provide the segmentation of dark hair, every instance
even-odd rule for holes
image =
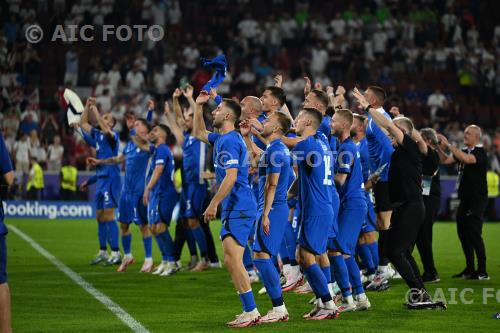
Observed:
[[[277,87],[273,86],[270,86],[265,88],[265,90],[269,91],[273,97],[277,99],[280,106],[281,108],[286,102],[286,94],[282,88]]]
[[[303,108],[302,111],[303,111],[313,118],[317,126],[315,127],[318,128],[322,121],[323,116],[321,112],[315,108]]]
[[[146,119],[142,118],[138,118],[135,120],[141,122],[147,129],[149,133],[151,130],[151,125]]]
[[[274,113],[277,117],[277,119],[280,127],[283,133],[284,134],[288,133],[291,127],[291,120],[287,114],[280,112],[276,112]]]
[[[159,127],[166,135],[166,139],[168,139],[169,138],[171,134],[171,130],[170,129],[167,125],[163,124],[158,124],[157,127]]]
[[[325,114],[331,117],[332,117],[335,112],[335,108],[332,106],[328,106],[326,109],[326,110]]]
[[[368,89],[371,90],[378,100],[379,100],[380,104],[383,104],[385,101],[387,96],[385,91],[382,87],[376,86],[369,86]]]
[[[228,108],[230,109],[234,116],[235,120],[236,121],[238,121],[240,119],[241,113],[241,107],[238,102],[235,101],[231,99],[225,98],[224,97],[223,101]]]
[[[314,89],[310,91],[312,92],[310,93],[314,93],[314,94],[318,99],[322,105],[324,105],[325,108],[328,107],[329,101],[327,93],[319,89]]]

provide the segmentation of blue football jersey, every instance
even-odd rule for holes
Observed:
[[[369,155],[374,168],[377,169],[381,167],[382,165],[387,164],[387,165],[380,175],[380,180],[386,182],[388,181],[388,174],[389,166],[392,154],[394,151],[390,140],[388,137],[373,120],[371,116],[368,116],[368,122],[366,130],[366,139],[367,139]],[[381,108],[376,111],[382,113],[383,113],[386,118],[391,119],[389,115]]]
[[[358,150],[360,154],[361,166],[362,164],[363,181],[366,183],[368,179],[369,175],[375,171],[372,165],[372,163],[369,154],[368,148],[368,144],[366,138],[361,139],[357,144]]]
[[[317,132],[323,133],[326,137],[329,137],[331,133],[331,129],[330,124],[332,119],[330,116],[326,115],[324,115],[321,123],[318,129],[317,128]]]
[[[301,204],[301,217],[333,215],[332,204],[332,190],[333,182],[332,165],[334,162],[332,155],[327,143],[317,134],[299,142],[293,150],[293,157],[299,171],[299,200]]]
[[[365,199],[364,186],[360,156],[356,145],[351,138],[348,138],[342,142],[339,147],[338,156],[336,161],[337,167],[337,172],[347,174],[347,178],[345,182],[342,186],[338,186],[338,191],[341,203],[343,203],[352,199]]]
[[[279,138],[269,143],[265,152],[263,153],[259,162],[259,190],[258,209],[261,211],[264,207],[264,193],[267,174],[279,173],[279,177],[274,199],[273,203],[273,207],[283,204],[286,204],[288,189],[290,185],[290,174],[294,174],[291,170],[291,159],[289,150]]]
[[[3,175],[13,170],[12,163],[6,146],[4,140],[3,136],[0,132],[0,177],[3,177]],[[7,229],[4,223],[4,216],[3,203],[0,197],[0,235],[7,234]]]
[[[204,170],[205,166],[207,150],[207,145],[187,132],[184,133],[183,154],[183,170],[182,176],[183,183],[192,183],[203,184],[205,179],[202,179],[201,174]]]
[[[246,146],[240,134],[234,130],[225,134],[211,133],[208,136],[209,143],[214,146],[213,153],[213,158],[216,176],[216,183],[221,184],[226,175],[226,169],[233,168],[238,168],[236,181],[231,191],[222,202],[222,215],[223,219],[229,216],[232,211],[252,211],[254,214],[256,210],[256,202],[248,181],[248,155]]]
[[[140,195],[144,192],[146,173],[150,155],[149,153],[144,151],[137,147],[135,143],[131,139],[126,145],[123,151],[123,155],[125,156],[125,172],[123,188],[123,192],[136,194]]]
[[[168,195],[175,192],[174,179],[174,174],[175,170],[174,161],[173,157],[169,148],[166,144],[161,144],[157,147],[150,145],[150,151],[152,155],[146,180],[146,182],[149,182],[157,165],[163,165],[164,167],[163,171],[158,181],[155,185],[151,192],[156,194],[163,195]]]
[[[96,145],[96,159],[105,159],[117,156],[120,142],[118,134],[114,131],[113,134],[114,140],[110,140],[107,135],[95,128],[92,128],[91,133],[91,138],[95,141]],[[120,172],[120,169],[118,165],[98,165],[96,169],[96,175],[99,177],[112,177],[119,176]]]

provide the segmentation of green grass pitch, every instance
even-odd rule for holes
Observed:
[[[138,273],[143,256],[142,244],[137,228],[134,226],[133,253],[138,262],[123,274],[116,273],[114,268],[100,266],[92,267],[87,264],[97,251],[96,222],[88,220],[43,220],[7,219],[7,223],[17,227],[90,283],[117,303],[151,332],[211,332],[230,331],[223,325],[241,311],[241,305],[231,283],[228,273],[223,269],[214,269],[201,273],[180,273],[171,277],[161,277]],[[500,288],[500,262],[498,254],[500,250],[500,224],[485,224],[484,233],[487,250],[490,281],[468,281],[449,278],[464,267],[464,260],[453,223],[439,223],[434,226],[435,234],[434,247],[436,262],[442,281],[437,284],[427,285],[432,295],[437,288],[442,288],[449,302],[451,295],[447,288],[458,288],[456,298],[459,304],[450,304],[447,311],[408,311],[402,307],[406,288],[402,280],[393,282],[390,290],[379,293],[368,293],[373,307],[368,311],[343,314],[336,320],[317,322],[304,321],[300,316],[312,308],[306,302],[312,297],[287,293],[283,296],[291,316],[290,322],[244,329],[249,332],[431,332],[437,331],[470,332],[500,331],[500,320],[492,319],[493,314],[500,312],[500,291],[497,299],[491,296],[484,305],[483,288],[491,288],[487,293],[495,295]],[[125,332],[130,330],[124,324],[99,302],[71,280],[12,231],[8,235],[8,264],[9,280],[12,296],[13,332]],[[256,295],[256,301],[262,315],[272,306],[266,295]],[[473,304],[460,304],[459,292],[465,288],[472,288],[465,292],[466,301]],[[216,236],[221,223],[213,222],[213,231]],[[155,261],[160,258],[155,243]],[[262,285],[256,284],[253,288],[255,294]],[[219,253],[221,254],[220,241],[216,241]],[[183,262],[187,261],[186,250]]]

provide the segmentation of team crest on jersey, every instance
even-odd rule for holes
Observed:
[[[136,152],[139,153],[140,152],[140,148],[136,148]]]

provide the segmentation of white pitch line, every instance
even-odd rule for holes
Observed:
[[[30,237],[13,225],[8,225],[8,228],[13,231],[30,245],[38,252],[55,266],[69,277],[74,282],[95,298],[114,314],[134,332],[147,333],[150,332],[121,307],[107,296],[98,290],[54,256],[46,250]]]

